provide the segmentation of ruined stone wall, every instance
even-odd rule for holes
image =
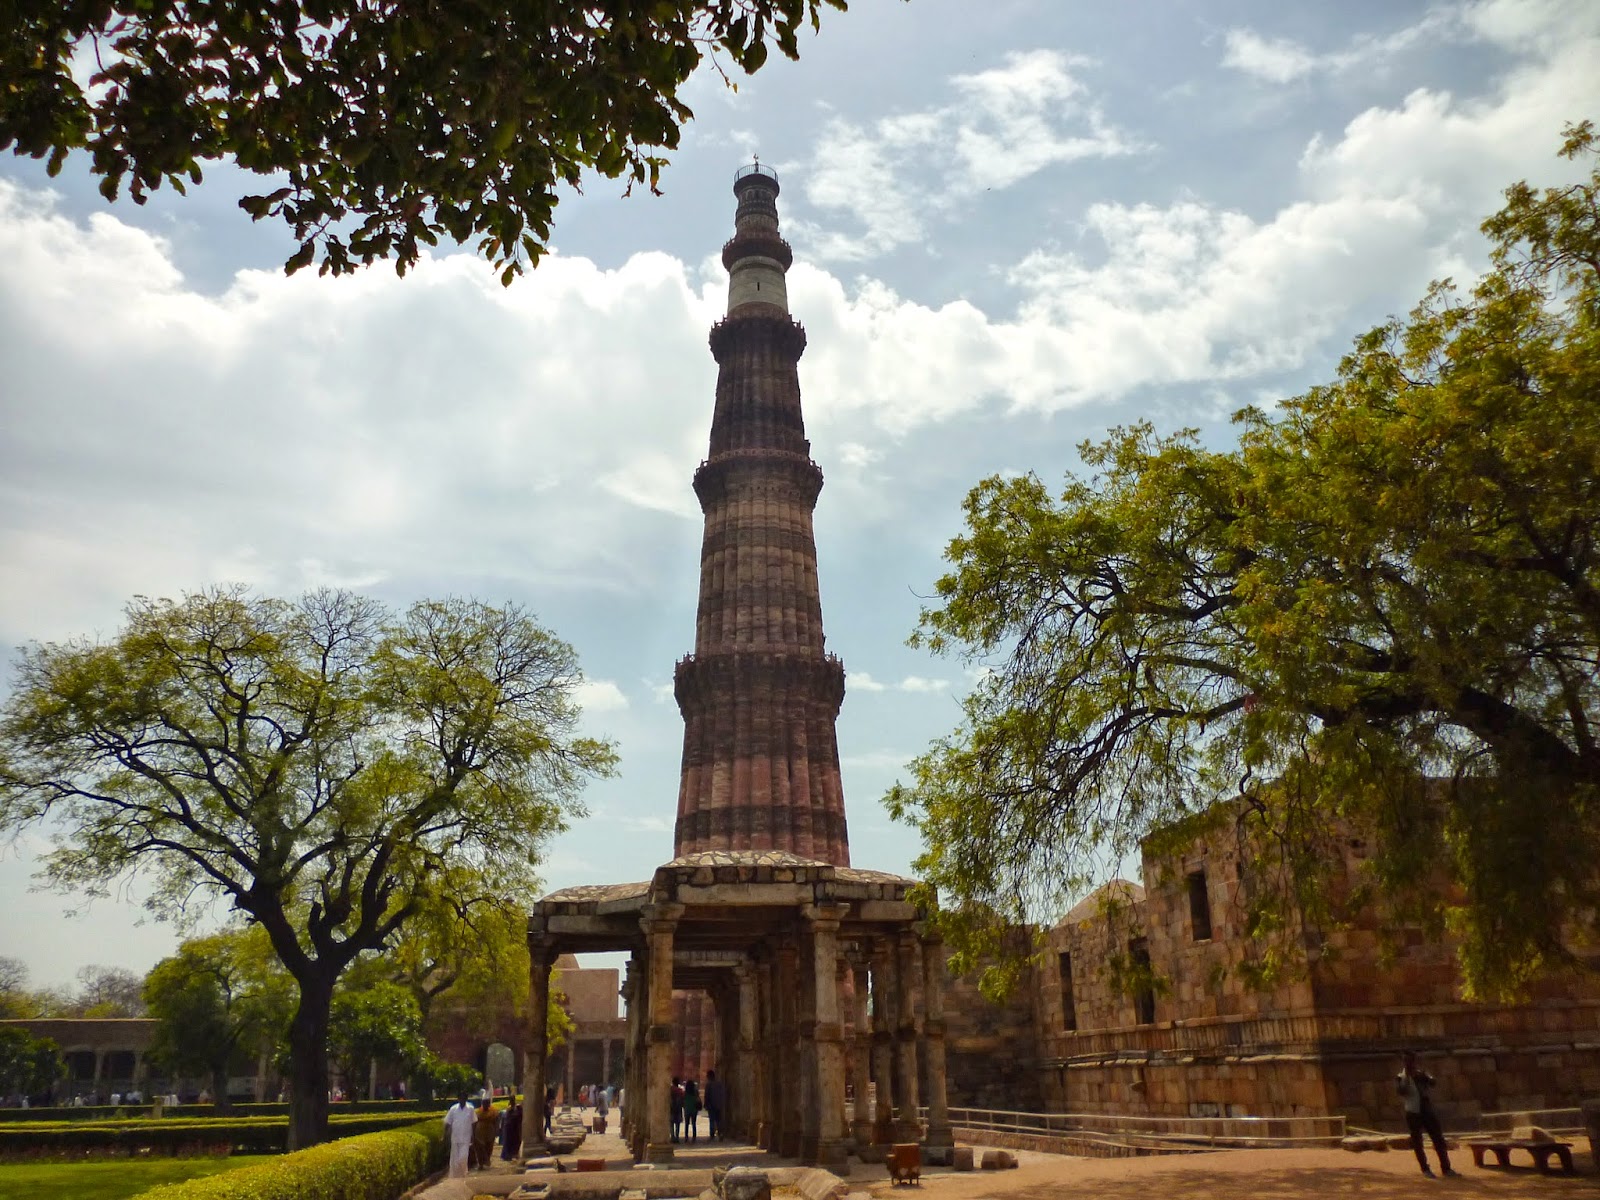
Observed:
[[[1034,1007],[1040,990],[1031,971],[1002,1005],[989,1001],[978,989],[975,977],[949,978],[945,990],[947,1094],[950,1106],[1038,1112],[1044,1101],[1039,1086],[1037,1025]]]
[[[1249,987],[1236,968],[1255,949],[1245,927],[1246,879],[1224,839],[1198,841],[1163,858],[1147,854],[1143,863],[1144,888],[1119,881],[1108,896],[1092,897],[1045,935],[1032,987],[1033,1022],[1025,1036],[1015,1028],[1023,1006],[983,1012],[975,988],[952,987],[951,1046],[971,1045],[974,1054],[951,1057],[952,1102],[979,1107],[1019,1107],[976,1100],[998,1057],[1034,1063],[1041,1110],[1175,1116],[1344,1116],[1357,1125],[1394,1129],[1404,1123],[1392,1088],[1401,1049],[1416,1048],[1439,1081],[1437,1099],[1447,1126],[1470,1128],[1480,1112],[1569,1107],[1600,1089],[1600,981],[1551,979],[1536,986],[1528,1004],[1486,1007],[1462,1002],[1453,945],[1414,930],[1383,931],[1384,915],[1370,912],[1351,928],[1311,937],[1309,962],[1300,976],[1265,991]],[[1142,1008],[1112,964],[1128,967],[1134,938],[1142,939],[1155,987]],[[1346,864],[1359,871],[1368,849],[1357,839],[1346,839]],[[1067,954],[1072,978],[1070,1014],[1060,969]],[[1204,877],[1204,905],[1196,897],[1196,875]]]
[[[619,1015],[620,974],[615,968],[579,968],[558,969],[553,972],[552,985],[567,997],[566,1011],[577,1022],[615,1020]]]

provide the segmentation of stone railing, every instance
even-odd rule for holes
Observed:
[[[1508,1133],[1515,1127],[1521,1125],[1534,1125],[1553,1133],[1574,1134],[1583,1131],[1585,1126],[1583,1111],[1578,1108],[1564,1108],[1513,1112],[1483,1113],[1478,1116],[1479,1131],[1489,1133]]]
[[[1342,1116],[1258,1117],[1156,1117],[1113,1114],[1033,1113],[951,1107],[951,1125],[971,1136],[981,1137],[985,1132],[1069,1141],[1092,1140],[1146,1150],[1215,1147],[1270,1148],[1336,1146],[1347,1130]]]

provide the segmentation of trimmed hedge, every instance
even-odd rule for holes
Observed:
[[[398,1129],[325,1144],[283,1156],[275,1161],[179,1183],[163,1185],[139,1194],[136,1200],[394,1200],[419,1180],[443,1166],[447,1156],[442,1123],[430,1120]]]
[[[29,1108],[0,1108],[0,1123],[50,1121],[81,1121],[103,1119],[127,1119],[153,1116],[153,1105],[148,1101],[137,1105],[61,1106]],[[330,1111],[337,1114],[352,1113],[401,1113],[444,1112],[454,1100],[442,1098],[438,1100],[371,1101],[340,1101],[330,1105]],[[231,1116],[288,1116],[290,1106],[286,1103],[269,1102],[236,1102],[231,1107]],[[165,1107],[163,1117],[216,1118],[219,1112],[214,1104],[185,1104]]]
[[[287,1148],[289,1121],[283,1117],[247,1117],[235,1118],[111,1121],[79,1123],[48,1122],[0,1128],[0,1159],[30,1156],[71,1157],[83,1154],[114,1155],[144,1152],[167,1154],[243,1153],[278,1154]],[[339,1114],[330,1118],[330,1132],[334,1137],[345,1138],[416,1125],[415,1114]]]

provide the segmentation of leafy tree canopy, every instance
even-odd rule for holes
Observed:
[[[239,1057],[275,1056],[285,1042],[294,1004],[294,983],[279,964],[264,930],[259,925],[225,930],[213,935],[185,940],[176,954],[158,962],[145,979],[143,991],[150,1015],[159,1022],[149,1051],[152,1059],[174,1073],[188,1075],[208,1074],[217,1106],[227,1107],[229,1066]]]
[[[527,893],[536,884],[535,868],[543,842],[581,808],[578,797],[586,778],[615,768],[611,745],[578,735],[573,689],[581,679],[574,652],[520,609],[460,600],[418,603],[398,615],[348,591],[317,591],[291,603],[231,588],[129,606],[126,626],[108,641],[36,645],[21,653],[12,693],[0,710],[0,829],[46,822],[57,846],[45,859],[46,879],[65,889],[94,892],[120,876],[143,874],[152,887],[149,905],[159,916],[179,913],[194,899],[222,898],[261,927],[299,990],[291,1031],[291,1139],[304,1146],[326,1136],[328,1020],[334,985],[347,966],[403,928],[445,878],[488,898]]]
[[[559,184],[577,185],[585,169],[657,187],[665,152],[678,146],[680,126],[694,115],[677,93],[705,56],[720,54],[747,73],[762,67],[772,46],[795,59],[802,25],[818,27],[823,7],[845,9],[845,0],[555,0],[545,3],[410,4],[394,0],[223,0],[199,6],[163,0],[105,0],[93,4],[14,0],[0,19],[0,147],[47,160],[53,174],[74,150],[86,150],[108,199],[125,187],[137,203],[165,182],[179,191],[201,180],[203,164],[226,158],[267,179],[264,190],[239,202],[252,217],[282,219],[300,246],[285,266],[291,272],[319,260],[321,272],[343,273],[378,259],[393,258],[401,274],[442,237],[472,242],[510,279],[545,252]]]
[[[352,1096],[366,1091],[366,1069],[370,1063],[392,1064],[407,1069],[425,1062],[428,1052],[422,1034],[422,1016],[415,997],[405,986],[382,981],[364,989],[341,991],[333,1000],[328,1047]]]
[[[478,895],[447,878],[443,878],[412,920],[388,942],[383,950],[352,965],[345,985],[353,990],[384,981],[405,986],[415,998],[425,1031],[458,1024],[477,1034],[487,1035],[499,1028],[506,1014],[525,1014],[528,1005],[530,966],[526,936],[527,914],[505,899]],[[551,1053],[561,1046],[574,1027],[559,987],[551,986],[547,1017],[547,1042]]]
[[[36,1037],[20,1027],[0,1028],[0,1097],[31,1096],[46,1092],[64,1072],[64,1066],[53,1039]]]
[[[1090,477],[1069,476],[1059,497],[1034,476],[986,479],[966,499],[966,524],[913,641],[983,668],[960,727],[913,764],[913,780],[888,794],[890,811],[922,830],[920,873],[960,915],[950,926],[969,964],[1007,921],[1056,916],[1154,831],[1237,817],[1249,851],[1282,869],[1260,875],[1288,881],[1254,916],[1263,932],[1339,919],[1338,902],[1385,904],[1391,915],[1455,932],[1469,995],[1515,994],[1538,972],[1577,965],[1593,950],[1600,899],[1600,246],[1600,169],[1583,184],[1540,192],[1519,183],[1483,228],[1494,243],[1493,268],[1468,295],[1437,284],[1414,312],[1361,336],[1332,381],[1270,411],[1242,411],[1236,448],[1212,452],[1188,432],[1163,437],[1143,424],[1081,449]],[[1338,834],[1370,830],[1377,853],[1368,877],[1339,881]],[[1569,129],[1565,155],[1595,158],[1595,132],[1588,123]]]

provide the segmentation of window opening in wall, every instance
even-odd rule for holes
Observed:
[[[1197,941],[1211,940],[1213,936],[1210,905],[1206,875],[1203,869],[1192,873],[1187,876],[1191,922],[1192,940]]]
[[[1058,955],[1062,1010],[1062,1029],[1074,1032],[1077,1028],[1072,971],[1071,953],[1063,952]]]
[[[1139,981],[1137,989],[1133,994],[1136,1024],[1150,1024],[1155,1022],[1155,1006],[1154,983],[1151,972],[1151,961],[1146,938],[1136,938],[1129,941],[1129,958]]]

